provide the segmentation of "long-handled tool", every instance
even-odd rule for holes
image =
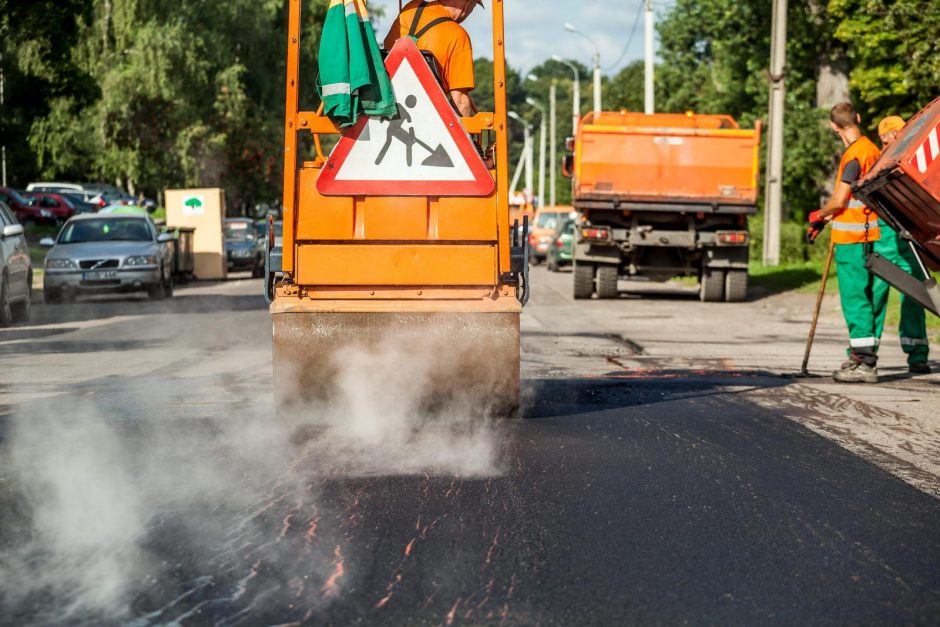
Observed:
[[[800,374],[807,377],[810,374],[808,370],[808,365],[813,345],[822,303],[824,298],[829,275],[834,255],[834,243],[830,241],[828,253],[817,298],[812,324],[808,337]]]

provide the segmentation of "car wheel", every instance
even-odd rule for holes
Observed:
[[[14,322],[21,323],[25,323],[29,321],[31,317],[32,282],[32,274],[30,272],[27,278],[27,294],[26,299],[12,306],[12,317]]]
[[[4,327],[8,325],[12,322],[12,312],[11,305],[9,301],[8,279],[4,275],[0,281],[0,327]]]

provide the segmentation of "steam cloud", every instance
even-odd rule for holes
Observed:
[[[69,624],[135,620],[140,625],[181,619],[173,605],[194,591],[212,585],[212,575],[235,566],[238,551],[258,560],[235,589],[218,591],[218,603],[230,602],[242,594],[261,560],[273,561],[290,571],[296,554],[270,539],[272,522],[265,512],[289,510],[282,538],[292,518],[309,526],[307,552],[312,534],[330,534],[318,526],[318,480],[329,477],[425,474],[483,478],[501,473],[501,428],[460,393],[430,410],[422,402],[441,346],[405,346],[388,339],[372,347],[349,348],[337,355],[337,394],[328,406],[312,407],[289,419],[275,416],[264,381],[257,373],[230,375],[183,386],[178,379],[147,381],[144,389],[127,388],[119,407],[92,402],[88,397],[58,399],[25,407],[14,416],[6,440],[0,444],[4,488],[0,499],[13,523],[0,533],[0,613],[18,623]],[[309,559],[303,563],[324,583],[312,592],[327,604],[332,596],[326,587],[356,575],[346,568],[332,538],[326,537],[312,567]],[[174,556],[154,547],[154,535],[165,537],[171,528],[178,551]],[[303,592],[306,578],[287,572],[284,576]],[[163,608],[142,617],[137,605]],[[167,589],[181,590],[179,598],[165,598]],[[177,581],[181,569],[193,575],[185,582]]]

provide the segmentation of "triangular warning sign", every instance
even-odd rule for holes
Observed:
[[[323,168],[317,182],[317,190],[324,195],[435,196],[487,196],[494,191],[494,181],[432,72],[412,39],[403,36],[390,51],[386,63],[397,100],[398,114],[390,118],[361,118],[358,124],[346,132],[335,147]]]

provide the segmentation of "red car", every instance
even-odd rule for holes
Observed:
[[[35,199],[28,199],[16,191],[10,188],[0,187],[0,201],[4,202],[11,208],[17,219],[20,223],[56,224],[59,220],[58,217],[52,210],[39,206],[39,201]]]
[[[56,221],[63,223],[76,214],[76,208],[74,204],[62,194],[50,193],[27,192],[24,195],[27,199],[34,200],[40,209],[44,209],[52,213],[55,217]]]

